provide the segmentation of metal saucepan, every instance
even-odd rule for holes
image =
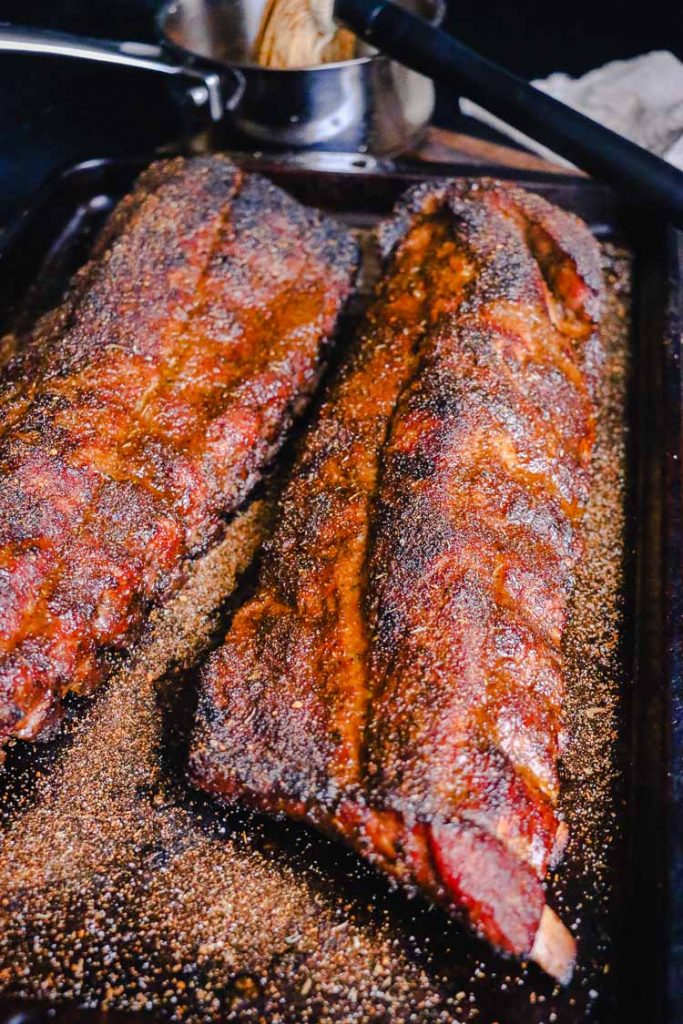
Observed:
[[[236,130],[256,143],[285,149],[315,149],[382,154],[398,153],[415,142],[433,114],[434,92],[433,82],[359,42],[359,55],[353,60],[289,70],[262,68],[249,59],[266,0],[172,0],[161,8],[157,21],[160,44],[89,39],[51,31],[7,25],[0,26],[0,52],[45,54],[140,68],[167,75],[196,129],[213,127],[214,141],[219,146],[222,135]],[[403,0],[403,6],[437,25],[443,16],[443,0]]]

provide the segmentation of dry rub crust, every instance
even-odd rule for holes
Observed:
[[[126,649],[136,637],[149,608],[167,599],[183,579],[184,566],[218,537],[224,517],[245,499],[317,382],[325,352],[355,274],[358,250],[346,232],[257,176],[245,175],[223,157],[161,162],[147,170],[110,218],[88,264],[76,275],[62,304],[8,349],[17,351],[4,370],[0,406],[0,736],[37,737],[56,719],[65,691],[91,692],[107,671],[107,652]]]
[[[599,371],[600,261],[597,244],[580,220],[521,190],[490,182],[441,182],[413,189],[381,232],[386,270],[354,350],[307,436],[286,491],[256,593],[236,614],[225,641],[205,666],[190,772],[199,785],[229,801],[241,800],[267,812],[283,811],[337,834],[407,887],[420,890],[462,917],[503,952],[534,956],[555,976],[565,978],[572,968],[574,940],[545,903],[543,878],[565,832],[556,815],[563,690],[561,641],[579,548],[577,529],[588,495],[588,466],[594,433],[592,382]]]

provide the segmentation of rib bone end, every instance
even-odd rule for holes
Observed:
[[[530,959],[537,963],[543,970],[564,985],[568,984],[572,976],[576,952],[576,946],[574,938],[552,909],[546,905],[543,910],[540,922],[530,954]]]

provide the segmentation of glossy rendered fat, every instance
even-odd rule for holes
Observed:
[[[532,195],[491,182],[430,184],[411,192],[382,233],[386,270],[352,356],[325,401],[295,464],[255,595],[237,612],[225,642],[206,665],[190,770],[200,785],[226,798],[302,817],[340,835],[390,874],[463,916],[498,948],[518,955],[531,954],[556,976],[566,977],[574,951],[570,935],[546,907],[542,881],[564,831],[556,815],[563,687],[561,641],[579,546],[577,529],[587,497],[588,465],[594,430],[591,383],[599,371],[600,261],[596,244],[581,221]]]
[[[180,584],[187,559],[203,551],[219,533],[223,517],[244,500],[318,379],[324,352],[353,281],[357,259],[355,243],[343,231],[260,178],[243,174],[230,161],[217,156],[153,164],[110,218],[88,264],[76,275],[61,306],[41,319],[28,337],[11,340],[16,353],[4,370],[0,400],[0,736],[37,737],[55,720],[65,691],[89,692],[105,676],[108,651],[126,649],[137,635],[148,608],[166,598]]]

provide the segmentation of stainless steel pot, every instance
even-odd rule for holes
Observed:
[[[389,154],[405,150],[417,139],[431,117],[434,104],[433,82],[359,43],[360,53],[354,60],[290,70],[268,69],[256,65],[248,58],[260,23],[265,0],[173,0],[162,7],[158,16],[159,44],[88,39],[51,31],[7,25],[0,26],[0,52],[47,54],[145,69],[169,76],[186,112],[191,112],[193,130],[212,128],[212,143],[218,148],[235,129],[253,143],[280,149],[308,149]],[[436,25],[443,16],[443,0],[403,0],[403,5]]]

